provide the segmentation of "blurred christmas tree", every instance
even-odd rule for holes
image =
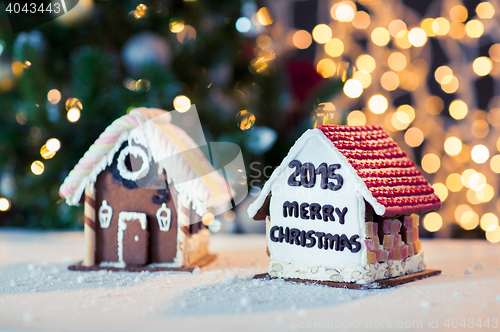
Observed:
[[[277,165],[304,126],[310,126],[309,113],[320,100],[310,97],[308,102],[293,106],[291,121],[283,122],[283,112],[292,109],[292,94],[288,93],[284,71],[274,60],[276,56],[270,45],[273,40],[265,33],[272,23],[272,17],[267,10],[260,10],[255,3],[226,0],[213,2],[163,1],[105,1],[80,0],[79,4],[66,15],[34,29],[12,35],[3,7],[0,16],[0,135],[0,196],[3,200],[0,216],[0,225],[51,228],[78,228],[81,214],[61,202],[58,189],[67,174],[107,125],[135,106],[157,107],[168,110],[186,103],[196,104],[208,140],[234,141],[242,147],[246,162],[260,161],[259,169],[267,164]],[[251,22],[257,17],[260,23]],[[339,90],[334,86],[332,94]],[[279,135],[279,144],[274,144]]]

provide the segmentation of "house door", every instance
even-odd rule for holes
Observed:
[[[147,217],[145,213],[129,212],[120,212],[118,223],[119,226],[118,231],[118,252],[119,262],[127,265],[131,264],[136,265],[145,265],[148,259],[149,233],[147,227]]]

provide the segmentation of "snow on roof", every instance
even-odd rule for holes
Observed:
[[[196,144],[182,129],[170,123],[171,117],[169,113],[159,109],[149,108],[136,108],[129,113],[117,119],[109,126],[105,130],[88,150],[69,174],[60,188],[60,193],[69,205],[78,205],[86,186],[94,184],[98,175],[112,163],[115,154],[124,142],[130,139],[134,129],[140,130],[139,134],[147,136],[148,149],[159,166],[160,170],[165,170],[169,182],[172,181],[179,194],[184,196],[184,201],[187,205],[190,201],[199,215],[203,215],[209,207],[222,204],[221,200],[228,196],[228,189],[222,177],[217,173]],[[137,131],[132,136],[137,137]]]
[[[371,204],[378,215],[389,215],[406,214],[416,212],[426,212],[436,210],[441,206],[441,202],[430,185],[413,163],[390,136],[379,125],[355,126],[321,125],[315,129],[307,131],[297,142],[297,143],[312,132],[319,134],[330,142],[333,148],[344,156],[364,185],[358,187],[366,201]],[[254,217],[263,205],[271,190],[271,185],[274,180],[272,175],[257,199],[248,209],[250,217]],[[285,161],[278,168],[283,167]],[[290,156],[295,146],[290,151]]]

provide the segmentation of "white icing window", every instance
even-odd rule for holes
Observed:
[[[161,207],[157,210],[156,216],[158,221],[160,231],[169,231],[171,223],[171,210],[167,207],[165,203],[163,203]]]
[[[101,205],[98,211],[98,217],[100,224],[101,228],[109,228],[113,213],[113,210],[111,206],[109,206],[106,200],[103,200]]]
[[[144,177],[148,174],[149,170],[149,159],[145,151],[141,148],[137,146],[132,146],[128,145],[120,153],[117,160],[117,168],[122,178],[132,181],[135,181]]]

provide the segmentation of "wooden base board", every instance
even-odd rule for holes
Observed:
[[[139,265],[128,265],[124,268],[120,268],[108,266],[92,265],[94,266],[83,266],[81,261],[77,264],[68,266],[68,270],[85,272],[88,271],[93,271],[106,270],[113,271],[134,272],[138,272],[147,271],[151,272],[166,271],[191,272],[197,267],[201,267],[206,265],[213,261],[217,256],[213,254],[208,254],[193,264],[189,266],[185,267],[155,267]]]
[[[286,281],[301,283],[317,284],[322,285],[338,288],[353,289],[374,289],[389,288],[397,286],[403,284],[441,274],[441,270],[434,270],[426,269],[426,270],[419,272],[402,276],[391,278],[379,280],[373,282],[369,284],[362,284],[343,282],[326,281],[308,280],[291,278],[283,279]],[[278,278],[271,278],[267,272],[262,274],[258,274],[253,277],[255,279],[265,279],[269,280]]]

